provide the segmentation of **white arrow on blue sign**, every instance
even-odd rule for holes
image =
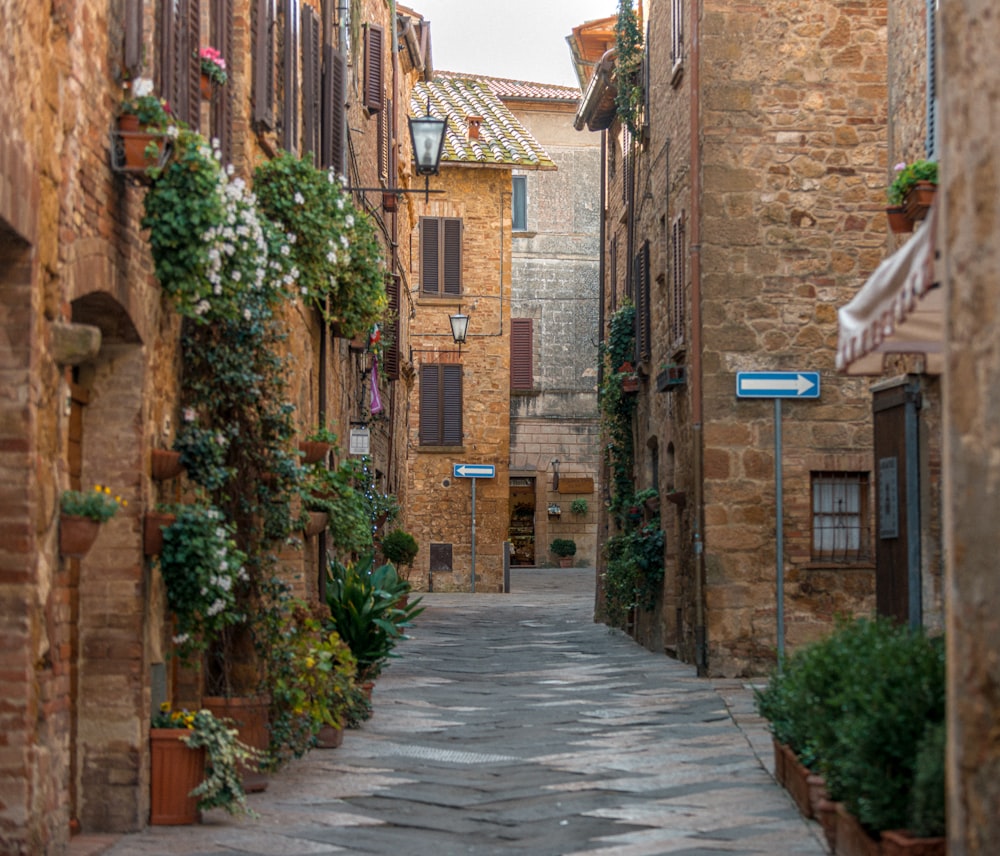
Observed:
[[[820,397],[820,372],[810,372],[737,372],[737,398],[792,398],[812,399]]]
[[[453,477],[458,478],[495,478],[495,465],[485,464],[453,464]]]

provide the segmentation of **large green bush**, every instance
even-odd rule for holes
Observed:
[[[796,653],[757,696],[759,712],[770,721],[775,738],[791,746],[806,765],[823,773],[831,797],[844,802],[863,824],[873,831],[913,826],[917,763],[922,745],[927,753],[934,751],[924,739],[928,724],[943,723],[945,706],[944,659],[943,642],[885,619],[841,621],[831,636]],[[919,815],[926,817],[935,813],[931,786],[922,789]],[[929,756],[921,763],[933,767]]]

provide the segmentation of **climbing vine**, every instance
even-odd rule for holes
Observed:
[[[633,0],[619,0],[618,14],[615,28],[616,42],[616,68],[615,75],[616,93],[615,102],[618,116],[634,137],[638,137],[640,133],[640,114],[643,102],[643,88],[641,71],[642,61],[642,37],[636,12],[633,6]]]

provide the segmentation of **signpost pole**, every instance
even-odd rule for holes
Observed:
[[[477,478],[472,476],[471,481],[471,585],[471,592],[475,594],[475,577],[476,555],[476,490]]]
[[[785,646],[784,639],[784,567],[783,524],[783,478],[782,455],[782,421],[781,398],[775,397],[774,402],[775,444],[776,513],[776,597],[777,647],[778,669],[780,674],[783,667]]]

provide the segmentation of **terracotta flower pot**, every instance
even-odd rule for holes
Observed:
[[[162,551],[164,541],[163,534],[163,529],[176,521],[176,515],[162,512],[151,511],[144,514],[143,529],[143,538],[144,554],[148,556],[159,555]]]
[[[271,741],[268,727],[270,698],[266,696],[248,696],[244,697],[204,697],[201,704],[218,718],[227,718],[234,721],[239,731],[239,740],[251,747],[266,752]],[[258,766],[241,765],[240,769],[243,786],[247,793],[266,791],[268,782],[266,773],[262,772]]]
[[[304,536],[309,537],[316,536],[326,529],[328,522],[329,516],[327,512],[315,511],[308,511],[309,520],[304,530]]]
[[[922,220],[927,214],[935,199],[937,185],[929,181],[918,181],[916,185],[909,191],[903,201],[903,206],[908,217],[912,220]]]
[[[159,139],[159,135],[148,132],[141,128],[138,117],[133,114],[123,114],[119,116],[118,125],[124,153],[124,166],[128,169],[141,171],[156,165],[158,160],[157,156],[147,156],[146,149],[150,143]]]
[[[947,849],[947,841],[946,837],[922,838],[914,838],[907,830],[891,830],[881,832],[882,856],[945,856]]]
[[[213,92],[212,81],[206,73],[202,73],[200,79],[200,92],[203,100],[211,100]]]
[[[89,517],[73,515],[61,515],[59,525],[59,543],[60,553],[66,558],[82,558],[90,550],[100,531],[100,522]]]
[[[330,443],[318,441],[307,441],[299,441],[298,447],[302,457],[302,463],[307,464],[318,462],[323,459],[331,447]]]
[[[317,748],[326,748],[330,749],[339,747],[343,741],[343,728],[334,728],[333,726],[323,725],[317,735]]]
[[[189,797],[190,792],[204,780],[205,748],[192,749],[183,742],[188,733],[187,729],[165,728],[150,729],[151,761],[150,825],[180,825],[197,823],[200,818],[196,797]]]
[[[901,234],[912,233],[914,229],[914,221],[906,214],[905,209],[901,206],[887,208],[886,211],[889,228],[895,234]]]
[[[563,556],[559,558],[559,564],[560,568],[568,568],[572,567],[573,557]]]
[[[162,449],[151,449],[151,477],[158,481],[170,480],[177,477],[183,471],[180,452]]]
[[[869,834],[854,815],[850,813],[842,803],[837,803],[836,856],[881,856],[880,842]]]

